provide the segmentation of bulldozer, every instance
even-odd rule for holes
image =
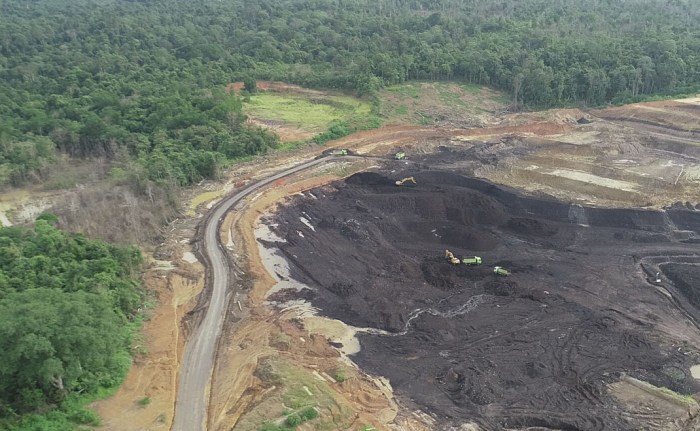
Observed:
[[[453,253],[448,250],[445,250],[445,258],[451,263],[456,265],[460,263],[460,260],[453,255]]]
[[[405,178],[401,179],[403,180],[398,180],[395,182],[396,186],[401,186],[406,182],[412,182],[413,184],[417,184],[417,183],[414,178],[415,177],[409,177]]]
[[[504,268],[499,266],[495,266],[494,268],[494,272],[496,275],[503,276],[509,276],[511,272]]]
[[[477,256],[469,256],[471,257],[466,257],[462,259],[462,263],[466,264],[467,265],[481,265],[482,261],[481,257]]]

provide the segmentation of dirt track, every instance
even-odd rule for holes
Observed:
[[[389,377],[399,397],[413,401],[438,419],[442,427],[473,420],[485,429],[540,427],[571,430],[612,429],[688,429],[688,415],[663,406],[663,402],[640,408],[614,397],[608,387],[626,375],[687,395],[700,391],[688,368],[700,362],[700,334],[694,321],[696,297],[686,296],[699,271],[680,271],[670,263],[681,259],[694,270],[700,259],[696,255],[700,212],[682,209],[666,212],[598,209],[528,197],[481,181],[438,170],[444,162],[439,156],[420,160],[424,170],[414,172],[419,186],[396,188],[392,180],[379,173],[364,173],[298,198],[277,215],[278,232],[286,241],[276,245],[292,264],[297,279],[315,288],[312,302],[323,314],[360,327],[375,328],[361,337],[362,351],[353,358],[364,370]],[[452,266],[441,257],[446,247],[461,256],[478,254],[486,264],[480,267]],[[647,282],[642,263],[650,272],[659,265],[668,273],[660,287]],[[492,265],[502,265],[514,271],[510,278],[493,276]],[[674,299],[670,300],[658,290],[665,289]]]

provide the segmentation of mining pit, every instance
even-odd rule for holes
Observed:
[[[700,257],[697,253],[700,236],[700,213],[691,205],[679,205],[663,210],[598,208],[526,194],[477,179],[451,165],[455,158],[441,153],[410,162],[387,162],[384,166],[295,196],[267,221],[282,241],[268,243],[289,261],[292,277],[309,288],[298,292],[284,292],[284,298],[307,299],[321,314],[360,328],[361,350],[351,358],[367,373],[388,377],[399,399],[430,414],[443,429],[470,422],[484,429],[636,430],[641,429],[685,429],[697,423],[697,405],[689,396],[687,407],[667,408],[661,398],[651,396],[652,402],[621,397],[615,388],[625,379],[647,382],[680,398],[700,392],[700,385],[689,369],[700,362],[700,290]],[[446,248],[458,257],[481,256],[482,266],[453,265],[444,258]],[[396,187],[395,180],[413,175],[418,184]],[[494,265],[509,269],[511,276],[500,277],[493,273]]]

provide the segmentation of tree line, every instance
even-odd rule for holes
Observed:
[[[79,235],[70,235],[54,227],[55,216],[45,215],[36,221],[33,229],[12,227],[0,228],[0,360],[0,429],[72,430],[74,423],[99,424],[95,414],[83,409],[78,398],[93,396],[100,391],[120,384],[131,363],[130,351],[133,336],[138,326],[139,309],[144,303],[144,291],[138,280],[141,257],[139,250],[131,247],[117,247]],[[53,411],[46,417],[38,414]]]

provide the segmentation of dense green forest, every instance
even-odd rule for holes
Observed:
[[[186,184],[216,175],[221,166],[234,158],[263,152],[278,142],[273,135],[245,125],[238,96],[225,94],[225,84],[248,77],[281,80],[313,87],[345,89],[366,96],[382,86],[409,80],[459,80],[509,91],[516,103],[535,108],[572,104],[598,105],[609,102],[633,101],[648,95],[682,93],[700,88],[700,10],[694,0],[337,0],[184,1],[68,0],[0,0],[0,183],[20,184],[43,176],[58,151],[81,157],[105,156],[113,160],[138,160],[139,175],[161,183]]]
[[[0,429],[47,430],[72,430],[72,423],[98,424],[95,414],[83,409],[80,400],[120,383],[129,367],[131,338],[137,327],[137,310],[144,304],[144,293],[137,279],[142,256],[136,248],[118,248],[99,241],[89,240],[80,235],[69,235],[57,229],[44,217],[36,221],[34,228],[0,228],[0,362]],[[54,410],[45,416],[31,414]]]

